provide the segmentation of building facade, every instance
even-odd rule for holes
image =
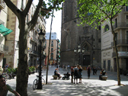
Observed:
[[[51,33],[51,42],[50,42],[49,41],[49,39],[50,33],[46,33],[45,37],[46,39],[45,43],[46,47],[45,51],[46,55],[46,59],[45,64],[47,64],[48,62],[48,54],[49,54],[49,64],[51,65],[52,64],[56,64],[57,62],[57,44],[58,46],[57,42],[58,38],[57,40],[57,35],[54,31],[54,33]],[[50,52],[48,53],[49,48],[50,47]],[[50,45],[49,47],[49,43],[51,44]]]
[[[62,16],[62,20],[61,35],[61,59],[60,63],[63,65],[74,65],[79,64],[83,66],[93,65],[98,66],[100,66],[101,59],[101,35],[100,30],[96,30],[92,28],[86,24],[84,26],[80,26],[76,25],[79,24],[79,17],[77,15],[77,0],[65,0],[64,4],[63,2]],[[84,52],[81,51],[83,48]],[[78,50],[76,51],[74,53],[74,50]],[[80,52],[79,50],[80,47]]]
[[[128,6],[125,6],[122,11],[113,18],[113,23],[114,21],[113,27],[116,34],[116,44],[118,49],[119,63],[120,68],[124,70],[128,70]],[[109,71],[117,71],[116,61],[116,57],[114,45],[113,40],[113,35],[111,31],[110,23],[107,21],[102,21],[102,25],[100,26],[105,26],[105,28],[102,28],[101,31],[101,42],[102,40],[101,48],[101,52],[102,50],[101,55],[102,53],[101,57],[102,67]]]
[[[42,32],[45,32],[46,27],[46,23],[44,18],[41,16],[39,16],[37,22],[37,23],[33,30],[29,32],[28,37],[28,46],[29,54],[28,52],[29,56],[29,66],[37,66],[38,65],[40,61],[40,56],[39,58],[40,54],[40,47],[39,34],[41,30],[39,29],[42,29]],[[29,22],[32,18],[32,17],[34,14],[36,6],[33,4],[32,5],[29,12],[28,16],[28,20]],[[43,45],[44,41],[43,43],[42,41],[42,47]],[[43,47],[42,50],[43,52]],[[41,60],[43,60],[42,58]]]
[[[5,55],[8,54],[8,47],[5,42],[5,39],[6,35],[4,36],[1,32],[1,30],[2,26],[7,27],[7,15],[8,17],[7,11],[8,13],[7,7],[3,0],[0,0],[0,66],[4,67],[5,63]]]
[[[8,54],[4,54],[3,61],[4,61],[3,63],[3,67],[6,64],[8,64],[10,68],[11,67],[16,68],[18,66],[19,56],[19,33],[20,35],[19,30],[19,22],[15,14],[8,8],[7,9],[6,8],[7,12],[6,11],[2,11],[2,12],[7,13],[7,17],[5,16],[2,17],[2,21],[3,20],[7,19],[6,20],[7,23],[3,24],[8,26],[5,26],[13,31],[14,32],[12,32],[5,37],[5,45],[7,45],[9,47]],[[37,23],[34,29],[28,33],[27,43],[28,51],[28,62],[29,66],[33,66],[37,65],[37,64],[39,60],[39,44],[40,46],[39,41],[39,34],[37,34],[41,31],[38,29],[42,28],[42,30],[44,33],[46,28],[45,25],[46,23],[44,18],[41,16],[39,16],[38,19]],[[20,10],[24,10],[25,7],[28,1],[29,0],[12,0],[12,1]],[[35,11],[36,6],[33,4],[32,4],[30,9],[27,15],[25,23],[29,22],[31,20]]]

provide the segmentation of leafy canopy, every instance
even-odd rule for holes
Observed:
[[[108,18],[111,19],[118,13],[120,12],[123,7],[123,6],[127,6],[127,4],[128,0],[78,0],[77,4],[78,8],[78,13],[79,17],[81,20],[80,26],[82,23],[82,25],[86,23],[87,24],[92,26],[96,26],[101,24],[100,23],[99,20],[104,19],[104,20]],[[96,22],[98,23],[95,23]]]
[[[42,6],[44,7],[42,8],[45,8],[49,10],[51,10],[52,9],[57,11],[62,9],[62,7],[61,3],[65,1],[66,0],[43,0]],[[46,18],[50,18],[49,17],[52,13],[52,11],[48,12],[48,13],[45,11],[41,11],[41,15],[44,16],[46,16]]]

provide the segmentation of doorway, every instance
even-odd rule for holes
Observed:
[[[83,55],[83,66],[87,66],[90,65],[90,55]]]
[[[126,70],[128,70],[128,59],[126,59]]]

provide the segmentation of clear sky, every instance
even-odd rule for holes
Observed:
[[[52,31],[51,32],[56,32],[57,34],[57,39],[61,40],[61,11],[54,11],[55,18],[54,16],[52,26]],[[51,17],[48,19],[46,19],[46,32],[50,32],[51,19]],[[33,0],[34,4],[36,4],[37,6],[38,0],[34,0],[34,2]]]

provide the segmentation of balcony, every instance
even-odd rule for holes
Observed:
[[[38,39],[34,36],[32,38],[31,36],[31,41],[38,43]]]
[[[4,0],[0,0],[0,10],[5,8],[5,5]]]
[[[36,50],[32,50],[30,47],[29,54],[36,56],[40,55],[38,54],[40,53]]]
[[[119,51],[118,53],[118,57],[124,57],[124,58],[128,57],[128,52],[124,51]],[[116,57],[116,53],[114,51],[112,54],[112,57]]]
[[[114,25],[113,26],[114,29],[127,28],[128,28],[128,23],[124,22],[119,22],[121,23],[118,23]]]
[[[116,42],[116,45],[119,46],[128,46],[128,40],[126,39],[120,39],[119,41],[119,38]],[[114,46],[114,42],[112,42],[111,45]]]
[[[9,50],[8,46],[1,44],[0,45],[0,53],[3,53],[8,52],[8,48]]]

